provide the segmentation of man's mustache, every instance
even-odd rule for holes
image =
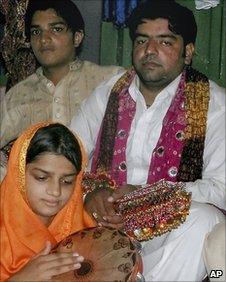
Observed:
[[[152,54],[154,55],[151,54],[149,54],[145,56],[142,60],[142,62],[143,64],[152,63],[159,65],[161,64],[157,58],[156,59],[156,55]]]

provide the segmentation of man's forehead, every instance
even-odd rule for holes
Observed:
[[[50,9],[42,10],[38,10],[33,14],[31,23],[38,21],[43,20],[43,18],[48,19],[52,22],[61,22],[66,24],[65,20],[59,15],[57,13],[53,8],[48,8]]]
[[[142,19],[141,23],[137,25],[136,32],[134,33],[139,34],[143,32],[141,31],[144,31],[149,32],[147,31],[153,32],[153,31],[157,33],[166,33],[170,35],[175,35],[175,36],[179,35],[177,34],[171,29],[170,28],[169,24],[169,20],[164,18],[148,19],[144,18],[145,19]]]
[[[155,18],[153,19],[149,18],[145,18],[141,19],[141,20],[137,27],[143,24],[152,23],[158,25],[163,25],[167,27],[169,26],[169,21],[168,19],[159,17],[160,18]]]

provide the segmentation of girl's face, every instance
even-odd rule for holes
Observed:
[[[26,174],[25,178],[27,198],[30,206],[33,211],[41,220],[47,227],[51,222],[54,217],[65,205],[67,203],[73,192],[77,174],[77,172],[73,164],[66,158],[62,155],[56,155],[52,153],[45,153],[40,155],[31,163],[27,164],[26,169]]]

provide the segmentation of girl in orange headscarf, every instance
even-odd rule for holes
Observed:
[[[65,126],[58,124],[41,123],[31,127],[19,137],[12,148],[8,164],[7,173],[0,187],[1,197],[1,217],[0,226],[1,232],[0,237],[1,263],[0,276],[1,280],[24,281],[40,281],[49,280],[55,275],[79,268],[83,258],[76,253],[67,253],[55,254],[50,252],[52,247],[70,234],[88,227],[96,226],[93,221],[84,210],[81,187],[82,174],[86,163],[86,158],[82,147],[76,138]]]

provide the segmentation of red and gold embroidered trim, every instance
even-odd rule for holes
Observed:
[[[19,165],[18,163],[19,169],[19,177],[18,181],[19,185],[19,190],[21,193],[24,199],[26,200],[26,194],[25,179],[26,161],[26,157],[28,148],[31,140],[38,129],[48,125],[51,123],[47,122],[42,122],[44,123],[39,123],[32,127],[27,131],[25,137],[24,135],[24,140],[20,151],[19,158]]]

